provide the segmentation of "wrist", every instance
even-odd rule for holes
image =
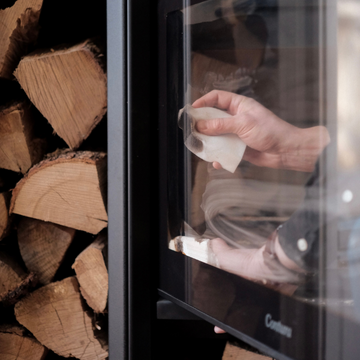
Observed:
[[[291,259],[286,255],[279,242],[278,236],[276,234],[276,237],[274,241],[274,251],[280,263],[285,267],[293,271],[295,271],[301,273],[306,273],[306,271],[300,267]]]
[[[305,129],[296,128],[292,133],[292,137],[288,138],[287,145],[283,150],[282,155],[282,162],[285,169],[308,172],[313,171],[319,156],[323,150],[330,142],[330,137],[327,130],[323,125]]]
[[[297,265],[293,260],[288,257],[282,248],[279,241],[278,234],[278,229],[276,229],[271,235],[267,242],[266,243],[265,247],[265,251],[269,254],[271,258],[276,259],[280,262],[280,264],[289,270],[294,271],[298,273],[306,273],[306,271]]]

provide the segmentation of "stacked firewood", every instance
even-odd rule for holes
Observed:
[[[70,45],[57,44],[47,49],[37,48],[37,41],[43,30],[38,24],[45,0],[15,0],[7,7],[0,8],[0,238],[0,360],[22,359],[37,360],[48,358],[73,357],[86,360],[108,358],[106,330],[108,283],[106,258],[107,244],[107,212],[106,208],[107,186],[106,152],[101,146],[104,142],[104,127],[107,104],[107,80],[101,40],[92,37]]]

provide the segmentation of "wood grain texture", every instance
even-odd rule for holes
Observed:
[[[237,346],[230,344],[232,343],[227,342],[223,355],[222,360],[272,360],[272,358],[263,355],[248,351]]]
[[[0,193],[0,240],[2,240],[7,234],[10,227],[11,219],[10,221],[9,213],[10,193],[8,192],[3,192],[5,193]]]
[[[91,41],[87,41],[70,48],[50,51],[43,53],[34,53],[22,59],[14,74],[32,102],[49,122],[57,133],[68,145],[72,149],[76,149],[87,137],[104,116],[107,106],[107,79],[99,60],[100,55],[96,46]]]
[[[25,264],[29,271],[34,272],[37,276],[40,283],[47,284],[51,282],[63,260],[66,252],[74,238],[76,231],[77,230],[52,223],[42,221],[35,219],[24,217],[19,222],[17,231],[19,248]]]
[[[18,64],[22,56],[26,54],[28,46],[36,40],[38,35],[38,23],[41,11],[43,0],[17,0],[13,6],[3,10],[0,10],[0,77],[11,79],[13,78],[13,72]]]
[[[9,306],[15,304],[19,299],[21,297],[28,293],[29,289],[36,284],[36,278],[33,273],[27,274],[17,262],[15,258],[4,252],[0,252],[0,301],[3,306]]]
[[[108,355],[107,351],[102,348],[99,342],[94,336],[92,325],[92,316],[84,310],[84,301],[81,297],[77,281],[75,277],[70,277],[59,282],[55,282],[45,286],[35,291],[15,305],[15,314],[18,321],[30,331],[36,337],[39,342],[59,355],[66,357],[75,357],[82,360],[95,360],[105,359]]]
[[[42,139],[36,139],[33,134],[33,120],[31,115],[30,104],[26,102],[20,102],[0,109],[0,168],[14,171],[24,173],[34,164],[40,160],[44,152],[44,145]]]
[[[31,168],[24,178],[18,183],[13,191],[10,207],[10,212],[37,219],[50,222],[95,234],[99,233],[107,224],[108,219],[104,202],[106,198],[106,153],[85,152],[67,152],[49,158]]]
[[[0,352],[2,360],[44,360],[48,352],[47,348],[40,344],[36,339],[26,335],[24,330],[26,329],[19,326],[5,326],[3,324],[0,328]]]
[[[72,267],[75,271],[80,287],[81,293],[90,307],[97,313],[103,313],[107,305],[108,289],[108,273],[102,252],[107,242],[107,236],[103,234],[100,234],[93,243],[78,255]]]
[[[23,276],[17,272],[14,268],[5,262],[0,260],[0,294],[6,293],[10,291],[18,284],[23,280],[25,276]]]

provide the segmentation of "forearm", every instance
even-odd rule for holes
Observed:
[[[294,130],[293,136],[289,136],[285,142],[285,146],[281,151],[281,157],[282,167],[291,170],[308,172],[312,172],[320,154],[330,141],[330,137],[328,131],[324,126],[317,126],[312,128],[302,129],[297,128],[296,132]]]

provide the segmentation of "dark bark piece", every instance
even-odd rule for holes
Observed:
[[[77,230],[52,223],[42,221],[35,219],[25,217],[20,220],[17,231],[18,235],[18,241],[21,254],[25,264],[28,270],[36,274],[40,283],[47,284],[51,282],[63,260],[66,252],[74,238],[76,231]]]
[[[80,287],[81,293],[90,307],[97,313],[104,313],[107,304],[108,290],[108,273],[102,252],[107,242],[107,236],[104,234],[100,234],[93,243],[78,255],[72,267],[75,271]]]
[[[75,357],[82,360],[95,360],[105,359],[108,355],[107,350],[103,349],[99,341],[95,338],[92,326],[92,317],[84,309],[84,301],[81,297],[77,281],[75,277],[71,277],[58,282],[52,283],[41,288],[35,291],[15,305],[15,313],[17,320],[31,332],[37,339],[42,344],[59,355],[66,357]]]
[[[9,216],[9,212],[10,194],[9,192],[3,192],[5,193],[0,193],[0,240],[1,240],[7,235],[10,228],[11,220]]]
[[[13,305],[23,296],[28,293],[30,288],[36,285],[37,280],[35,275],[33,273],[27,274],[16,261],[15,259],[8,254],[4,253],[0,253],[0,303],[4,306],[9,306]]]
[[[20,180],[13,191],[10,208],[10,212],[88,232],[94,234],[98,233],[107,226],[107,215],[104,200],[106,196],[106,154],[85,151],[83,152],[66,152],[62,154],[58,154],[45,160],[31,168],[24,178]]]
[[[13,78],[13,72],[18,64],[22,56],[26,54],[28,47],[28,45],[34,43],[37,39],[39,30],[38,23],[43,2],[43,0],[17,0],[13,6],[3,10],[0,10],[0,77],[11,79]]]
[[[14,74],[32,102],[49,122],[57,133],[68,145],[72,149],[78,148],[104,116],[107,106],[107,79],[99,60],[101,56],[97,47],[90,40],[66,49],[54,50],[43,53],[36,52],[23,58]]]

